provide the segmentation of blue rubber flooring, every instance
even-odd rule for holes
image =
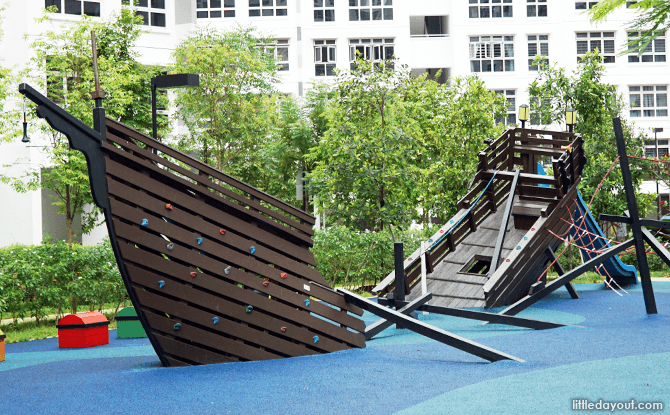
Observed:
[[[629,293],[620,296],[599,284],[576,285],[582,299],[572,301],[563,288],[519,315],[572,325],[552,330],[536,331],[436,315],[419,315],[421,320],[522,359],[525,363],[506,361],[491,363],[405,330],[388,329],[367,344],[366,348],[321,355],[260,362],[234,363],[184,368],[162,368],[147,339],[116,339],[116,331],[110,331],[110,345],[86,349],[57,349],[57,338],[7,345],[5,362],[0,363],[0,408],[7,414],[415,414],[551,414],[573,413],[573,399],[586,399],[593,403],[661,402],[670,405],[670,282],[653,282],[659,314],[647,316],[640,286],[626,287]],[[368,324],[377,320],[367,312],[363,317]],[[648,413],[640,411],[624,411],[628,413]]]

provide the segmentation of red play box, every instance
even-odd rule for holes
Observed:
[[[62,318],[57,325],[59,341],[59,348],[85,348],[108,344],[109,343],[108,320],[102,313],[95,311],[95,312],[71,314]]]

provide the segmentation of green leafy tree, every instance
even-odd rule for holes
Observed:
[[[7,101],[11,94],[10,92],[12,84],[12,73],[11,69],[2,66],[2,58],[0,58],[0,142],[9,140],[11,136],[9,133],[13,128],[16,118],[12,119]],[[2,40],[4,33],[3,28],[5,5],[0,5],[0,41]]]
[[[571,76],[567,75],[564,69],[556,65],[548,66],[538,57],[534,62],[539,68],[536,79],[530,84],[529,91],[532,102],[544,102],[544,106],[531,108],[553,122],[560,123],[564,121],[566,109],[571,107],[576,110],[578,118],[574,130],[585,138],[584,149],[588,161],[585,167],[580,184],[580,190],[588,202],[618,155],[613,128],[612,117],[621,117],[628,155],[641,156],[646,137],[642,134],[636,133],[633,124],[626,121],[624,114],[626,107],[623,97],[617,93],[614,85],[603,82],[604,68],[601,55],[596,51],[586,54],[580,61],[578,67]],[[614,168],[604,181],[591,206],[592,213],[596,218],[601,213],[621,214],[626,209],[626,201],[620,169]],[[631,169],[633,184],[637,191],[644,177],[650,176],[648,163],[635,163],[639,168]],[[637,193],[642,216],[650,205],[650,196]]]
[[[627,0],[602,0],[589,10],[592,22],[596,23],[604,21],[616,9],[624,6],[638,10],[637,17],[630,23],[629,30],[639,33],[640,37],[635,37],[629,40],[627,48],[623,53],[629,53],[636,52],[641,56],[651,42],[659,36],[663,35],[670,27],[670,0],[641,0],[629,5]]]
[[[175,72],[200,73],[200,86],[177,91],[176,101],[179,116],[188,128],[188,134],[179,138],[179,147],[189,152],[200,154],[204,162],[212,165],[253,185],[259,184],[258,170],[264,167],[264,155],[258,151],[269,136],[277,118],[276,98],[271,95],[275,92],[273,85],[278,82],[276,61],[272,53],[268,53],[264,45],[269,44],[271,40],[260,36],[251,28],[238,28],[224,33],[208,26],[197,30],[178,45],[173,54]]]
[[[114,14],[109,21],[95,22],[85,16],[77,23],[58,30],[49,30],[30,45],[34,54],[29,67],[22,71],[19,77],[36,86],[69,112],[87,124],[93,126],[92,111],[94,104],[90,94],[94,91],[94,76],[93,72],[90,33],[93,29],[97,34],[98,63],[101,89],[108,93],[105,103],[107,116],[125,123],[143,132],[148,132],[151,125],[149,98],[150,94],[150,78],[160,72],[160,68],[147,66],[139,63],[133,48],[142,31],[142,19],[127,8],[123,8],[119,14]],[[32,119],[33,131],[49,139],[49,143],[46,147],[49,163],[19,178],[4,176],[0,178],[5,183],[9,183],[19,193],[45,188],[54,191],[59,214],[65,214],[68,236],[68,243],[72,243],[72,222],[77,215],[82,215],[82,232],[87,233],[97,225],[98,209],[88,213],[84,211],[84,206],[94,203],[91,196],[85,157],[78,151],[72,150],[66,137],[52,129],[45,122],[35,119],[34,111],[30,111]],[[49,8],[41,21],[49,19]],[[161,127],[164,133],[166,126],[165,121]]]

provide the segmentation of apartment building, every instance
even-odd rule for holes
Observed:
[[[30,58],[28,44],[48,28],[76,22],[83,14],[101,20],[124,7],[131,7],[144,18],[147,31],[136,46],[143,62],[149,64],[168,64],[174,47],[190,32],[203,25],[224,29],[251,25],[274,40],[272,49],[278,58],[282,82],[278,90],[303,97],[312,82],[333,80],[335,68],[349,69],[357,52],[368,58],[379,60],[394,56],[400,64],[405,64],[416,74],[427,72],[433,77],[441,70],[440,82],[449,82],[450,77],[476,74],[484,80],[488,88],[504,95],[509,103],[507,118],[501,122],[516,124],[519,105],[529,102],[527,88],[538,72],[530,63],[537,54],[544,55],[550,64],[558,63],[569,72],[576,67],[580,55],[598,48],[604,56],[607,69],[605,81],[615,85],[631,105],[628,116],[652,138],[656,132],[660,154],[668,152],[670,132],[667,101],[670,73],[666,56],[666,37],[660,37],[641,55],[618,56],[634,33],[627,31],[627,23],[634,18],[634,10],[623,8],[617,11],[604,23],[592,25],[586,12],[598,1],[545,0],[141,0],[109,0],[12,0],[5,11],[4,32],[0,53],[5,66],[23,66]],[[0,184],[0,199],[13,201],[0,206],[0,218],[22,217],[21,221],[3,221],[0,246],[16,243],[38,243],[47,229],[59,236],[51,203],[45,192],[20,195]],[[23,143],[2,144],[0,165],[19,160],[23,163],[13,167],[13,175],[41,163],[40,140],[36,138],[27,146]],[[59,8],[46,22],[36,23],[46,6]],[[102,228],[83,238],[83,243],[94,243],[107,232]],[[656,141],[650,140],[645,148],[648,155],[656,155]],[[656,184],[644,183],[643,191],[656,194]],[[662,200],[668,200],[668,189],[661,186]]]

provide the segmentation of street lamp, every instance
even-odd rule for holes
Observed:
[[[30,140],[27,134],[27,130],[28,124],[26,120],[26,103],[24,98],[23,103],[23,137],[21,141],[21,142],[25,143],[29,143],[31,141]]]
[[[529,118],[529,106],[526,104],[524,104],[519,107],[519,120],[520,120],[522,124],[522,128],[525,128],[525,123]]]
[[[655,142],[655,154],[658,159],[660,157],[659,153],[658,144],[657,133],[662,132],[663,132],[663,128],[654,128]],[[660,206],[660,202],[659,183],[657,178],[656,182],[657,198],[657,219],[661,220],[660,219],[660,213],[661,211]]]
[[[568,127],[569,132],[572,133],[574,128],[574,124],[576,123],[576,112],[574,108],[568,108],[565,113],[566,119],[566,123]]]
[[[157,140],[157,120],[156,97],[156,93],[157,89],[163,89],[190,86],[199,86],[199,74],[186,74],[182,74],[162,75],[151,78],[151,88],[152,110],[152,126],[153,138]]]

